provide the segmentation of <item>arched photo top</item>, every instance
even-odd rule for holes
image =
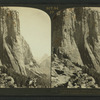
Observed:
[[[33,56],[36,60],[36,61],[40,63],[39,60],[40,62],[42,58],[45,54],[46,55],[50,56],[51,54],[51,20],[48,14],[45,12],[39,9],[27,7],[12,7],[8,6],[10,7],[6,7],[12,10],[18,11],[19,15],[20,23],[20,32],[21,34],[25,39],[29,45],[33,54]]]
[[[41,10],[35,9],[36,8],[18,7],[8,7],[4,6],[6,7],[0,7],[0,37],[0,63],[3,68],[7,69],[6,74],[7,75],[11,76],[12,81],[13,79],[12,87],[17,88],[15,87],[34,88],[49,88],[50,86],[50,76],[51,50],[51,24],[50,17],[46,13]],[[7,86],[6,83],[3,87],[5,88],[8,87],[9,89],[11,85],[8,84]],[[6,81],[5,78],[2,77],[4,81]],[[0,74],[4,73],[3,70]],[[0,83],[0,87],[2,87],[2,85]]]

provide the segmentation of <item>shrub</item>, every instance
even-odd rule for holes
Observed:
[[[10,67],[7,71],[7,73],[8,75],[13,77],[15,81],[15,85],[16,83],[18,87],[21,87],[26,85],[26,80],[27,82],[28,77],[17,73],[12,69]]]

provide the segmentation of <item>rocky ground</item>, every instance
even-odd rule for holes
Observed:
[[[52,82],[52,88],[64,87],[69,88],[99,88],[98,83],[97,85],[95,79],[91,76],[90,76],[86,73],[85,73],[81,70],[83,69],[79,67],[72,63],[70,60],[66,59],[61,59],[63,60],[59,59],[55,54],[52,62],[52,80],[51,78]]]
[[[12,77],[7,75],[6,73],[2,73],[0,68],[0,88],[17,88],[17,85],[13,82],[15,82],[13,78]]]
[[[36,85],[37,80],[38,79],[34,78],[33,79],[28,77],[26,80],[25,79],[24,82],[25,81],[23,85],[23,81],[22,84],[20,87],[17,83],[18,83],[18,82],[16,82],[14,78],[1,70],[3,69],[0,67],[0,88],[36,88],[40,87]],[[20,84],[20,80],[21,82],[23,79],[21,80],[19,78],[19,82]]]

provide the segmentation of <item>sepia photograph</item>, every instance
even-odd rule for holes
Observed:
[[[67,88],[65,89],[75,88],[82,89],[80,88],[89,89],[100,89],[100,39],[100,7],[74,7],[70,8],[62,9],[56,12],[52,18],[44,11],[39,9],[27,7],[15,7],[5,6],[0,8],[0,88]]]
[[[35,8],[23,7],[13,7],[3,6],[5,7],[0,7],[0,88],[49,88],[50,86],[50,74],[51,56],[51,21],[49,15],[45,12],[41,10]]]
[[[54,88],[83,88],[87,89],[100,88],[100,44],[100,8],[98,7],[72,7],[74,8],[69,8],[63,9],[59,11],[53,16],[52,23],[52,64],[51,83],[51,87]]]

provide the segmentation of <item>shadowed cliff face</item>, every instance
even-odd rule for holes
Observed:
[[[3,65],[7,66],[9,68],[13,68],[15,72],[16,72],[23,75],[27,75],[25,68],[25,66],[30,65],[34,67],[34,66],[36,67],[38,66],[35,60],[34,60],[28,44],[27,43],[21,35],[20,32],[20,24],[19,19],[18,12],[9,10],[8,8],[0,8],[0,59]]]
[[[96,10],[92,8],[81,7],[79,8],[71,8],[64,10],[58,12],[55,16],[53,20],[53,31],[52,38],[53,52],[58,55],[59,58],[67,58],[71,60],[72,62],[77,63],[80,65],[85,65],[89,67],[89,68],[93,68],[97,70],[96,71],[100,73],[100,27],[99,29],[100,23],[100,15],[99,11],[96,11]]]

